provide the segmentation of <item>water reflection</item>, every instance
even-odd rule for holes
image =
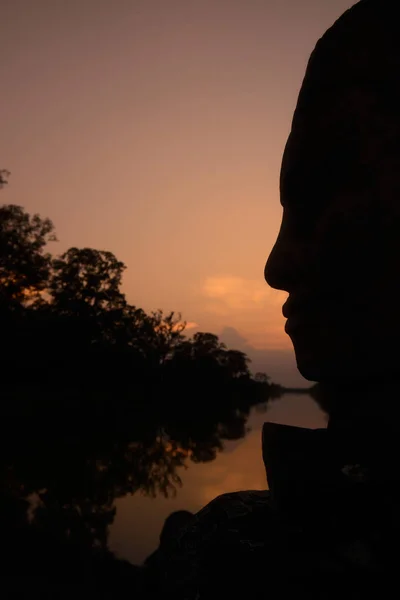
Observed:
[[[238,461],[233,471],[228,462],[252,437],[246,435],[253,418],[252,408],[268,401],[267,387],[257,386],[253,389],[236,384],[232,389],[224,387],[224,393],[193,394],[176,398],[168,402],[137,394],[134,402],[118,398],[118,410],[110,410],[113,399],[83,392],[56,394],[53,389],[41,390],[40,400],[31,389],[25,390],[26,396],[4,403],[8,414],[1,431],[1,527],[8,552],[4,565],[11,578],[22,572],[45,583],[88,579],[100,586],[108,574],[119,572],[129,564],[116,560],[110,549],[118,552],[118,556],[139,563],[156,548],[163,521],[174,509],[196,510],[228,486],[235,489],[246,484],[239,472],[250,474],[252,469]],[[129,550],[124,549],[117,532],[122,529],[130,533]],[[202,478],[204,485],[196,488],[189,483],[193,473]],[[187,487],[192,499],[191,506],[185,505],[189,498],[179,492]],[[152,531],[153,537],[144,536],[143,531]],[[124,506],[126,501],[139,503]]]
[[[117,554],[139,565],[157,547],[160,533],[166,518],[174,511],[185,509],[195,513],[219,494],[244,489],[266,489],[265,469],[262,458],[261,445],[261,433],[263,422],[268,421],[303,427],[318,428],[326,427],[326,416],[309,395],[286,394],[277,400],[253,406],[246,423],[248,431],[245,437],[224,443],[224,449],[212,463],[189,464],[182,474],[182,485],[175,497],[166,499],[159,496],[152,500],[139,494],[118,499],[116,503],[117,511],[115,520],[110,530],[109,547]]]

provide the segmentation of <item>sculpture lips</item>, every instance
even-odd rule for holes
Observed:
[[[311,320],[303,317],[300,315],[292,315],[286,322],[284,329],[286,333],[290,335],[291,333],[301,329],[313,328],[313,324]]]
[[[282,309],[283,316],[288,319],[285,325],[285,332],[290,333],[295,330],[315,327],[316,323],[316,316],[314,308],[316,304],[311,302],[309,296],[307,299],[304,295],[303,297],[289,297],[283,306]]]
[[[289,318],[295,315],[302,314],[310,314],[311,303],[309,299],[297,297],[290,296],[286,301],[282,307],[282,313],[285,318]]]

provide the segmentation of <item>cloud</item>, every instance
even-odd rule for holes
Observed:
[[[195,329],[199,327],[197,323],[192,321],[187,321],[185,327],[185,331],[189,329]],[[184,321],[179,321],[179,322],[175,324],[175,325],[172,329],[175,331],[180,330],[181,326]]]
[[[203,284],[202,292],[205,297],[209,299],[207,309],[218,314],[228,314],[232,311],[247,311],[255,308],[264,310],[269,306],[281,306],[287,295],[285,292],[278,291],[271,288],[264,282],[259,279],[255,280],[226,275],[217,277],[208,277]]]
[[[279,290],[274,290],[259,278],[251,279],[229,275],[211,276],[203,281],[200,291],[203,300],[202,305],[202,315],[207,315],[206,320],[215,328],[222,328],[233,324],[239,331],[243,332],[252,345],[258,348],[291,348],[291,343],[284,331],[284,319],[282,313],[282,306],[287,297],[287,293]]]

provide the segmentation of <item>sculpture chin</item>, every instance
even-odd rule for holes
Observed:
[[[322,383],[322,382],[333,383],[365,380],[370,372],[370,370],[366,364],[357,360],[353,360],[343,352],[338,353],[317,351],[313,352],[295,351],[297,367],[301,375],[308,381]]]
[[[398,382],[398,362],[393,361],[393,357],[385,356],[383,352],[381,357],[371,356],[366,357],[361,355],[356,356],[347,354],[342,352],[336,355],[332,353],[328,355],[306,353],[295,351],[297,367],[301,375],[308,381],[313,382],[346,386],[355,385],[361,387],[365,385],[372,387],[377,385],[380,386],[385,382],[394,380]]]
[[[307,380],[311,382],[319,382],[324,379],[322,370],[317,365],[310,362],[304,361],[297,359],[297,367],[301,375]]]
[[[311,382],[346,382],[351,380],[356,381],[364,380],[371,377],[371,361],[375,362],[372,370],[381,372],[374,358],[374,352],[364,353],[352,344],[350,339],[340,329],[323,323],[321,326],[305,331],[293,331],[290,336],[293,344],[298,371],[307,380]]]
[[[290,336],[294,349],[297,367],[301,375],[306,379],[312,382],[319,382],[324,374],[328,361],[323,359],[322,352],[316,349],[321,347],[319,340],[315,339],[309,334],[305,336],[303,335],[297,335],[293,331]]]
[[[311,382],[332,382],[353,379],[365,378],[367,371],[365,363],[361,362],[359,356],[357,361],[351,356],[347,355],[342,349],[333,344],[328,347],[322,343],[322,339],[310,337],[307,341],[299,338],[295,340],[294,347],[297,367],[301,375],[307,380]]]

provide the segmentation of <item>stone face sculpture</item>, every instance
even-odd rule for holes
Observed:
[[[398,559],[400,477],[398,473],[399,420],[395,413],[398,374],[400,325],[395,308],[399,296],[400,240],[400,40],[397,17],[398,2],[387,0],[363,0],[348,11],[323,35],[310,58],[283,158],[281,177],[282,226],[264,272],[270,286],[290,293],[282,312],[288,317],[286,330],[292,339],[300,372],[330,392],[323,404],[329,412],[329,429],[314,431],[266,423],[263,432],[263,455],[270,491],[242,491],[218,497],[200,511],[178,539],[165,571],[165,588],[175,599],[198,600],[220,597],[256,597],[272,593],[283,599],[293,595],[315,598],[361,598],[368,594],[385,596],[396,578]],[[381,400],[384,379],[389,382]]]
[[[317,43],[308,65],[283,158],[281,174],[281,201],[284,209],[282,227],[265,269],[266,280],[271,286],[289,292],[289,299],[284,311],[289,318],[287,331],[293,342],[299,369],[306,378],[316,381],[349,380],[396,375],[399,356],[397,350],[400,328],[393,306],[399,290],[400,238],[400,40],[397,27],[397,3],[390,0],[362,0],[342,16]]]

